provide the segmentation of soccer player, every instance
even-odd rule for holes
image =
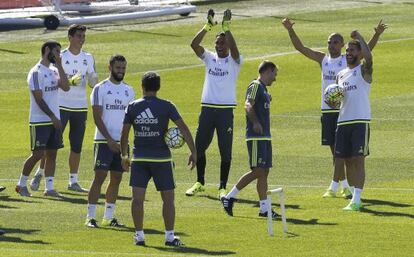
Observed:
[[[321,134],[321,141],[322,145],[329,145],[332,155],[334,159],[335,134],[339,112],[339,109],[330,107],[324,100],[323,94],[327,86],[336,83],[336,80],[338,72],[346,68],[346,55],[341,53],[344,43],[343,37],[338,33],[332,33],[328,38],[328,54],[304,46],[299,38],[293,28],[294,23],[289,18],[285,18],[282,22],[283,26],[287,29],[290,38],[296,50],[297,50],[305,56],[318,63],[321,68],[322,85],[321,90],[322,95],[321,100],[321,123],[322,127]],[[342,187],[341,196],[347,198],[351,198],[352,194],[347,180],[345,174],[344,164],[336,163],[334,170],[333,179],[328,189],[323,195],[324,198],[329,197],[336,197],[336,192],[340,182]],[[380,36],[388,26],[380,21],[376,28],[374,28],[375,33],[368,44],[369,48],[372,50],[378,41]]]
[[[32,154],[24,163],[22,172],[15,191],[22,196],[31,196],[27,186],[28,177],[36,164],[45,155],[45,173],[46,183],[44,196],[61,197],[61,195],[54,190],[53,179],[55,171],[57,150],[62,147],[62,126],[60,118],[58,95],[58,87],[67,92],[70,88],[69,83],[62,66],[62,61],[60,56],[61,44],[53,40],[48,40],[42,45],[41,50],[42,58],[30,71],[27,79],[30,91],[30,113],[29,117],[30,125],[31,148]]]
[[[60,113],[63,131],[68,123],[70,124],[69,133],[69,138],[71,150],[69,156],[69,177],[68,190],[80,192],[87,192],[87,190],[81,187],[78,182],[78,172],[84,135],[86,127],[87,111],[87,107],[86,84],[93,88],[98,81],[98,77],[95,68],[95,62],[93,56],[82,49],[85,39],[86,27],[83,25],[73,25],[69,26],[68,33],[69,47],[63,50],[61,55],[63,67],[72,87],[70,91],[66,92],[59,89],[59,97]],[[43,158],[40,166],[30,184],[32,190],[37,190],[43,173],[44,165]]]
[[[120,140],[124,112],[129,103],[134,100],[135,95],[133,89],[123,81],[125,75],[127,62],[124,56],[120,55],[115,55],[110,58],[109,65],[110,76],[95,86],[91,94],[91,102],[94,120],[96,127],[94,141],[94,164],[95,176],[89,190],[88,199],[86,226],[94,228],[98,227],[96,220],[96,207],[100,194],[102,185],[106,178],[109,170],[110,172],[110,181],[107,187],[105,209],[104,216],[102,222],[102,226],[112,226],[117,227],[122,226],[114,216],[115,206],[116,201],[120,184],[124,170],[121,165]]]
[[[335,162],[342,162],[347,159],[350,164],[350,169],[348,169],[348,174],[354,182],[355,189],[351,202],[343,209],[347,211],[359,211],[362,206],[361,199],[360,200],[365,180],[365,158],[369,153],[368,142],[369,144],[370,129],[369,125],[371,118],[371,113],[369,95],[372,81],[373,63],[371,52],[369,47],[362,36],[358,31],[353,31],[351,34],[352,41],[347,44],[346,53],[347,68],[339,72],[337,80],[338,84],[344,86],[345,90],[344,98],[340,108],[336,137],[335,152]]]
[[[185,192],[188,197],[205,190],[205,183],[206,151],[210,144],[216,129],[221,160],[220,172],[219,198],[226,194],[226,186],[229,174],[231,162],[233,137],[233,110],[236,105],[236,83],[242,61],[242,57],[239,53],[236,43],[230,30],[231,13],[230,9],[225,11],[222,23],[223,32],[217,34],[215,42],[215,53],[204,48],[200,44],[205,35],[210,31],[215,24],[213,10],[209,10],[206,24],[196,35],[191,42],[191,46],[196,55],[205,63],[205,77],[201,100],[201,108],[195,142],[197,150],[197,182]]]
[[[258,70],[259,74],[258,78],[250,83],[247,90],[245,103],[246,117],[246,139],[249,156],[249,161],[251,170],[243,175],[227,195],[221,198],[224,209],[228,215],[233,216],[233,204],[236,200],[236,196],[240,191],[254,180],[257,180],[257,191],[259,198],[260,209],[259,214],[260,217],[267,217],[267,194],[268,186],[267,179],[269,170],[272,166],[272,151],[270,127],[270,107],[271,97],[267,90],[276,79],[278,69],[275,64],[269,61],[263,61],[259,66]],[[275,218],[278,216],[272,209],[272,217]]]
[[[124,169],[128,169],[130,164],[128,153],[128,138],[131,126],[134,128],[134,143],[130,182],[132,189],[132,199],[131,210],[136,232],[134,236],[135,245],[145,245],[145,240],[143,228],[144,203],[146,190],[149,179],[153,178],[157,191],[160,191],[163,203],[162,211],[164,220],[165,230],[165,245],[170,246],[181,246],[183,244],[179,237],[174,235],[175,210],[174,197],[174,192],[175,184],[173,176],[174,165],[170,151],[165,142],[164,136],[168,128],[169,119],[173,121],[182,133],[185,141],[191,152],[188,162],[192,169],[195,167],[197,155],[192,135],[184,121],[178,112],[174,104],[170,102],[157,97],[157,93],[160,88],[160,76],[154,72],[147,72],[142,77],[142,89],[143,97],[129,104],[126,110],[122,132],[121,140],[122,162]]]

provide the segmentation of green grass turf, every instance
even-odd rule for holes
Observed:
[[[163,247],[164,237],[160,196],[150,184],[145,207],[146,249],[132,245],[133,224],[130,215],[130,191],[127,173],[122,184],[116,212],[117,217],[127,225],[127,229],[86,229],[83,224],[86,213],[86,195],[66,192],[68,148],[59,151],[55,187],[67,196],[66,202],[43,198],[40,192],[34,192],[32,198],[21,198],[12,191],[19,176],[24,159],[29,155],[29,132],[27,124],[29,96],[25,80],[28,71],[38,59],[41,40],[0,43],[0,58],[5,61],[0,64],[0,183],[9,188],[0,195],[0,227],[9,232],[0,238],[0,256],[142,256],[195,255],[284,256],[411,256],[414,249],[412,242],[414,235],[413,146],[414,78],[412,59],[414,52],[414,6],[409,4],[391,4],[324,12],[292,13],[296,29],[307,46],[324,49],[327,36],[332,31],[337,31],[347,36],[352,29],[358,28],[368,41],[380,17],[390,26],[374,50],[374,81],[371,93],[373,120],[370,147],[371,153],[366,162],[367,176],[363,199],[366,205],[363,213],[345,213],[340,209],[348,203],[342,199],[324,199],[320,197],[331,178],[331,161],[329,149],[320,146],[319,110],[320,106],[320,71],[318,65],[298,54],[262,57],[269,55],[294,51],[279,18],[271,17],[239,19],[233,22],[233,31],[245,60],[238,83],[238,107],[235,111],[235,118],[233,162],[229,181],[232,186],[248,167],[244,135],[243,97],[247,83],[256,76],[257,65],[264,57],[274,61],[280,66],[279,76],[270,91],[273,97],[271,109],[274,156],[274,166],[269,177],[269,185],[282,185],[286,187],[288,225],[291,233],[283,237],[280,222],[274,222],[275,238],[266,234],[266,221],[257,217],[257,198],[254,185],[250,185],[239,194],[241,201],[234,206],[235,218],[227,217],[216,199],[219,163],[216,138],[209,149],[206,179],[209,184],[206,194],[191,198],[185,197],[184,192],[195,180],[195,172],[185,168],[187,151],[185,147],[173,152],[176,165],[176,205],[177,212],[176,231],[188,245],[180,250]],[[173,100],[192,130],[196,129],[204,70],[201,66],[191,67],[201,63],[191,51],[188,43],[202,24],[191,22],[187,24],[168,24],[151,29],[122,29],[110,33],[89,31],[85,49],[94,54],[100,78],[107,76],[106,68],[109,55],[122,52],[128,59],[128,73],[126,80],[138,91],[138,82],[143,70],[159,70],[162,77],[162,88],[159,96]],[[92,159],[93,120],[90,111],[80,170],[83,185],[89,184],[93,176]],[[211,32],[204,41],[205,47],[212,48],[214,37]],[[98,206],[98,218],[103,214],[103,205]],[[66,131],[65,142],[68,146]]]

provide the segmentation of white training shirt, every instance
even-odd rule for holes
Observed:
[[[87,78],[93,74],[96,74],[95,67],[95,63],[94,59],[92,55],[86,52],[81,50],[81,52],[77,55],[72,54],[68,49],[64,49],[61,54],[62,61],[62,65],[67,76],[69,78],[78,73],[82,74],[82,79],[78,86],[71,86],[70,90],[66,92],[62,90],[59,90],[59,104],[61,109],[68,111],[87,111],[87,101],[86,90]]]
[[[340,71],[346,68],[347,68],[346,55],[344,54],[336,58],[332,58],[328,55],[325,55],[321,64],[321,78],[322,84],[321,91],[322,95],[321,100],[321,109],[322,113],[336,112],[340,111],[336,109],[333,109],[324,102],[324,94],[325,90],[329,85],[334,84],[336,83],[336,79],[339,72]]]
[[[230,54],[224,58],[219,58],[216,53],[206,50],[205,50],[201,58],[205,64],[205,78],[203,88],[201,101],[203,106],[229,108],[233,108],[237,105],[236,98],[236,86],[241,64],[242,64],[243,59],[240,55],[240,63],[238,63],[232,58]]]
[[[110,136],[115,140],[120,141],[122,127],[125,114],[125,110],[130,102],[135,99],[135,94],[132,88],[128,85],[123,82],[119,84],[114,84],[108,78],[95,86],[91,94],[91,106],[102,106],[102,119]],[[106,141],[106,139],[101,133],[96,126],[95,133],[95,142]]]
[[[355,123],[369,123],[371,119],[371,113],[369,97],[371,85],[370,83],[366,82],[364,78],[362,77],[361,64],[352,69],[347,68],[338,74],[338,84],[344,86],[345,90],[344,98],[341,104],[338,120],[338,125],[350,124]]]
[[[51,65],[47,67],[39,62],[30,70],[28,74],[27,81],[29,86],[30,92],[30,113],[29,118],[30,124],[36,125],[34,124],[44,123],[51,124],[51,120],[49,116],[44,113],[40,108],[36,102],[34,97],[31,91],[37,90],[41,90],[43,99],[50,109],[58,119],[60,119],[60,115],[58,97],[58,86],[59,76],[57,68]]]

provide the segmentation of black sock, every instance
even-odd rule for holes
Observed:
[[[218,189],[225,189],[228,179],[231,163],[230,161],[226,162],[227,161],[223,161],[221,162],[220,173],[220,188]]]
[[[205,178],[204,180],[205,172],[206,162],[206,158],[205,154],[201,154],[203,155],[198,156],[197,163],[197,181],[201,183],[203,186],[205,183]]]

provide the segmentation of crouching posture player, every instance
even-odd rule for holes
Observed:
[[[143,97],[129,104],[126,110],[121,138],[122,164],[124,169],[128,169],[130,165],[130,161],[128,155],[128,137],[131,126],[133,126],[134,132],[134,143],[130,182],[132,189],[132,201],[131,210],[136,232],[134,236],[135,245],[145,245],[145,241],[143,228],[144,202],[146,189],[151,176],[158,192],[160,190],[163,203],[162,211],[165,225],[165,245],[170,246],[181,246],[183,244],[179,237],[174,235],[175,210],[174,199],[174,192],[175,184],[173,176],[174,163],[172,161],[171,153],[165,142],[164,137],[168,127],[169,120],[173,121],[182,133],[185,141],[191,152],[188,162],[192,169],[195,167],[197,154],[191,133],[175,107],[171,102],[161,99],[157,97],[157,92],[160,88],[160,78],[158,74],[154,72],[146,72],[142,78],[142,87]]]
[[[135,95],[131,87],[123,82],[127,63],[125,57],[121,55],[116,55],[111,57],[109,67],[110,77],[101,82],[94,87],[91,96],[91,102],[94,120],[96,125],[94,150],[95,158],[95,176],[90,188],[88,196],[88,207],[86,226],[94,228],[98,227],[95,217],[96,215],[96,207],[101,190],[102,185],[106,178],[109,170],[110,172],[110,181],[107,187],[104,217],[102,221],[102,226],[123,226],[114,217],[115,203],[118,196],[119,185],[122,179],[123,170],[121,164],[120,146],[119,142],[122,126],[122,122],[127,105],[134,99]]]
[[[272,84],[276,79],[278,69],[275,64],[269,61],[263,61],[259,66],[259,75],[258,79],[252,81],[248,87],[247,91],[245,104],[246,116],[246,138],[251,171],[245,173],[227,195],[221,198],[224,209],[228,215],[233,216],[233,204],[239,191],[241,190],[253,181],[257,179],[257,190],[260,201],[260,209],[259,216],[267,217],[267,194],[268,186],[267,179],[269,170],[272,166],[272,152],[270,128],[270,105],[271,97],[266,88]],[[272,217],[276,218],[277,214],[272,210]]]

